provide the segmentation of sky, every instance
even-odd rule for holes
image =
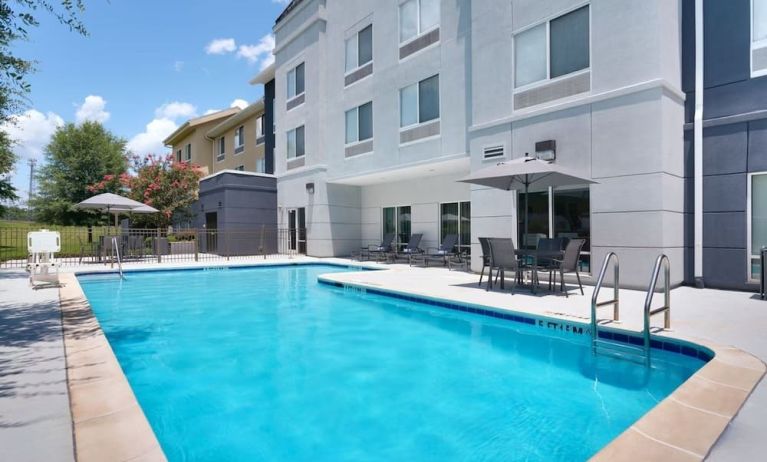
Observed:
[[[53,18],[40,14],[41,27],[31,29],[29,41],[15,43],[13,47],[16,55],[37,61],[37,71],[28,78],[31,87],[29,106],[15,117],[15,124],[2,127],[17,141],[15,150],[19,158],[11,178],[20,195],[25,201],[28,193],[29,171],[28,160],[33,158],[42,163],[44,149],[56,128],[67,122],[99,121],[115,134],[125,139],[130,150],[137,154],[166,153],[161,141],[188,118],[237,105],[243,106],[262,97],[262,87],[249,85],[248,81],[271,62],[274,43],[271,28],[288,0],[85,0],[86,10],[81,17],[90,35],[84,37],[68,30]]]

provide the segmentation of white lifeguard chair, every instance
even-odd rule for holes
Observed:
[[[27,269],[30,274],[30,284],[34,286],[37,282],[44,282],[48,284],[59,285],[58,264],[55,260],[54,254],[60,252],[61,248],[60,232],[42,229],[38,231],[29,232],[27,237],[29,258],[27,266]]]

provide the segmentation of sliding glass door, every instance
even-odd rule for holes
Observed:
[[[471,203],[467,201],[465,202],[456,202],[440,204],[440,241],[443,241],[446,236],[450,234],[457,234],[459,238],[458,248],[460,252],[464,252],[469,255],[471,251]]]
[[[410,237],[411,231],[411,206],[400,206],[396,207],[383,207],[382,234],[395,233],[397,245],[401,249],[406,247]]]

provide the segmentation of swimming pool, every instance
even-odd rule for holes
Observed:
[[[169,460],[273,460],[310,461],[407,460],[583,460],[591,456],[648,411],[705,363],[699,359],[663,351],[654,352],[652,369],[607,356],[592,357],[587,336],[385,296],[318,284],[317,275],[350,269],[326,265],[295,265],[279,267],[129,273],[126,280],[84,275],[78,279],[128,379]]]

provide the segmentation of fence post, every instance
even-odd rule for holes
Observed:
[[[195,237],[193,241],[194,243],[194,254],[195,262],[199,262],[198,247],[198,243],[199,233],[196,229],[195,232]]]
[[[156,244],[155,244],[157,255],[158,263],[162,263],[161,233],[160,228],[157,228],[156,233]]]

